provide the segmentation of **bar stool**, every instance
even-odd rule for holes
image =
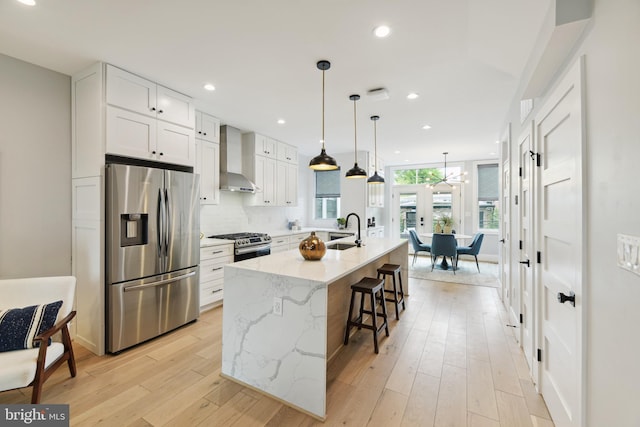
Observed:
[[[352,292],[344,342],[347,346],[349,339],[349,333],[352,326],[357,326],[358,329],[365,328],[373,331],[374,347],[376,355],[379,351],[378,346],[378,334],[384,328],[387,336],[389,336],[385,298],[384,291],[384,280],[366,277],[351,286]],[[358,317],[354,319],[352,318],[355,298],[357,293],[360,293],[360,307]],[[364,310],[365,294],[370,295],[370,300],[371,310]],[[363,314],[371,314],[372,324],[367,324],[363,322]],[[382,312],[377,312],[377,305],[378,301],[382,307]],[[377,325],[379,315],[383,320],[380,326]]]
[[[384,276],[386,283],[386,276],[391,275],[393,279],[393,289],[386,289],[385,285],[384,293],[393,293],[393,298],[386,298],[386,301],[393,302],[395,306],[396,318],[399,321],[399,304],[402,303],[402,309],[406,310],[405,304],[401,273],[401,266],[396,264],[385,264],[377,269],[379,279]],[[399,292],[396,283],[396,273],[397,273],[399,285]]]

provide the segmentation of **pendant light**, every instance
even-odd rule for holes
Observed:
[[[356,94],[350,95],[349,99],[353,101],[354,109],[354,166],[350,170],[346,172],[346,178],[366,178],[367,176],[366,171],[358,166],[357,159],[357,138],[356,105],[356,101],[360,99],[360,96]]]
[[[330,62],[326,60],[321,60],[317,62],[317,68],[322,71],[322,145],[321,153],[310,160],[309,167],[310,169],[323,171],[339,169],[335,159],[327,154],[325,150],[325,71],[330,68]]]
[[[378,119],[379,121],[379,116],[375,115],[370,117],[374,124],[374,174],[366,180],[370,184],[384,184],[384,178],[377,174],[377,132],[376,123]]]

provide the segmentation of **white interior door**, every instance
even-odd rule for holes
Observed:
[[[510,126],[508,126],[501,140],[501,158],[502,162],[501,179],[501,217],[500,232],[501,236],[499,249],[500,253],[499,258],[499,263],[500,279],[502,291],[502,298],[504,305],[510,307],[511,289],[513,285],[511,278],[511,241],[510,237],[511,223],[511,173],[510,146],[511,142],[510,137]],[[515,325],[516,319],[512,317],[511,322]]]
[[[533,153],[532,130],[530,126],[519,138],[518,152],[519,156],[519,245],[519,267],[518,271],[520,299],[520,342],[532,375],[537,368],[534,355],[535,351],[534,319],[535,313],[533,280],[534,264],[536,260],[534,250],[533,216],[534,212],[533,187],[533,176],[536,166],[536,157]]]
[[[541,351],[541,360],[539,376],[539,388],[544,397],[556,426],[582,426],[584,405],[582,389],[584,357],[583,335],[583,307],[584,301],[582,288],[584,259],[583,235],[584,231],[583,210],[583,153],[584,147],[582,129],[582,76],[583,58],[579,59],[552,93],[536,118],[536,150],[541,154],[540,183],[540,203],[539,218],[536,224],[539,231],[538,242],[541,253],[541,266],[537,284],[539,291],[539,344]],[[558,301],[561,295],[575,295],[575,306],[569,301]]]

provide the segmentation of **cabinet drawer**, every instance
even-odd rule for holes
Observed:
[[[282,237],[272,238],[272,239],[271,243],[272,247],[283,245],[288,245],[289,241],[289,237],[285,236],[280,236]]]
[[[233,259],[229,257],[224,257],[222,258],[217,258],[210,260],[202,261],[200,267],[200,282],[203,283],[211,280],[218,279],[222,279],[224,275],[224,265],[231,263]]]
[[[223,279],[218,279],[205,283],[200,284],[202,287],[200,291],[200,306],[204,306],[212,303],[222,299],[223,297]]]
[[[298,244],[303,240],[311,234],[309,233],[306,233],[302,234],[298,234],[291,236],[290,235],[289,242],[291,244]]]
[[[233,245],[221,245],[219,246],[205,247],[200,249],[200,257],[201,263],[206,260],[223,257],[229,257],[229,256],[233,257]],[[232,258],[230,262],[234,262]]]

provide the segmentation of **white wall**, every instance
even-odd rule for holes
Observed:
[[[1,278],[59,275],[71,274],[71,124],[70,77],[2,55],[0,55],[0,273]]]
[[[636,46],[640,36],[640,3],[636,0],[594,0],[594,14],[583,39],[565,65],[574,63],[579,55],[585,55],[586,142],[587,246],[587,283],[583,284],[585,305],[587,354],[586,379],[586,413],[587,425],[592,427],[605,426],[628,427],[640,425],[640,407],[637,400],[640,395],[640,369],[637,361],[640,350],[640,276],[616,267],[616,237],[618,233],[640,236],[640,201],[637,172],[640,159],[640,49]],[[524,131],[519,124],[519,105],[513,104],[509,118],[512,125],[512,142]],[[539,99],[535,103],[540,106],[545,99]],[[566,66],[558,72],[564,73]]]

